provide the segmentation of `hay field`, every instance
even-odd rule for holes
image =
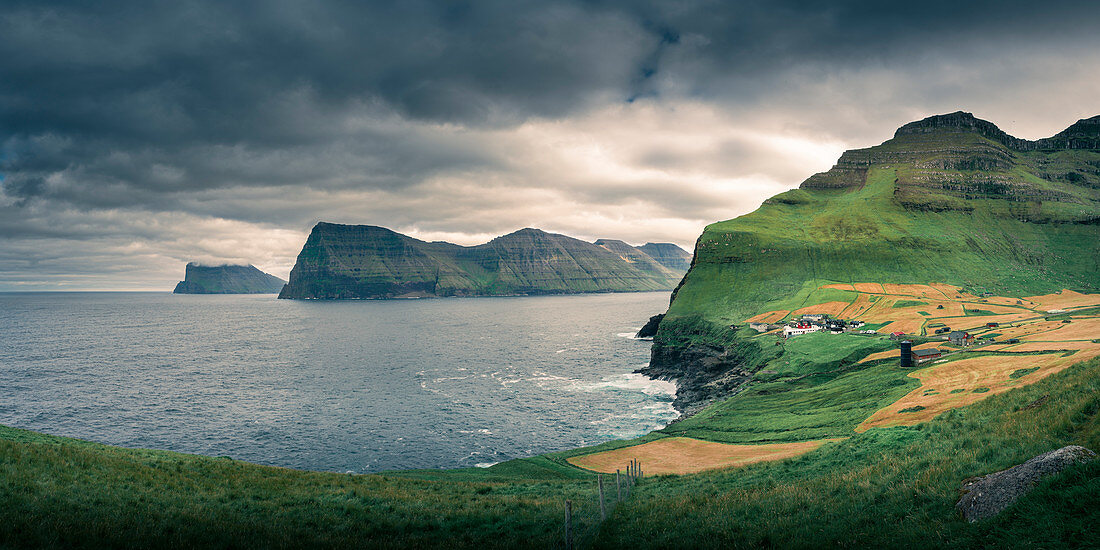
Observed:
[[[879,333],[885,334],[889,334],[893,332],[902,332],[908,334],[919,334],[924,324],[924,319],[919,319],[907,318],[893,321],[878,330]]]
[[[854,290],[862,293],[881,294],[885,294],[886,292],[880,283],[853,283]]]
[[[944,324],[954,330],[968,330],[980,328],[984,328],[987,323],[994,322],[1001,324],[1012,323],[1036,318],[1036,314],[1032,312],[1025,312],[1016,314],[1002,315],[980,316],[950,317],[934,318],[934,321]],[[999,329],[991,329],[996,331],[1003,334]]]
[[[797,316],[808,314],[827,314],[835,317],[840,315],[850,304],[849,302],[837,301],[833,301],[801,308],[794,311],[792,315]]]
[[[839,314],[839,317],[845,319],[856,319],[869,310],[874,304],[870,299],[870,295],[861,293],[857,297],[848,307]]]
[[[1033,342],[1028,342],[1003,346],[1002,349],[1007,352],[1028,352],[1058,350],[1086,350],[1100,348],[1100,344],[1089,341],[1071,341],[1051,342],[1047,341]]]
[[[900,349],[895,349],[871,354],[856,362],[860,364],[882,359],[896,358],[900,360]],[[944,344],[943,342],[928,342],[920,345],[913,346],[912,350],[936,348],[943,348]],[[944,353],[952,350],[943,349]]]
[[[756,315],[747,319],[746,322],[773,323],[777,322],[787,316],[791,312],[787,310],[779,310],[775,311],[772,311]]]
[[[1100,338],[1100,318],[1094,317],[1088,318],[1073,318],[1070,323],[1057,322],[1058,327],[1048,331],[1023,337],[1022,340],[1031,341],[1039,340],[1050,341],[1083,340],[1088,340]]]
[[[826,443],[843,439],[828,439],[788,443],[753,445],[738,445],[712,442],[684,437],[669,437],[639,445],[569,458],[568,461],[576,466],[596,472],[613,473],[617,470],[624,470],[631,459],[638,459],[644,474],[685,474],[715,469],[746,465],[757,462],[780,460],[800,455],[816,449]]]
[[[884,283],[882,286],[887,294],[899,296],[908,296],[938,300],[942,300],[944,296],[942,292],[928,285],[922,284],[898,284]]]
[[[1069,356],[1058,354],[1007,356],[1003,355],[977,357],[952,361],[918,370],[908,375],[920,380],[922,385],[892,404],[879,410],[857,427],[856,432],[862,432],[871,428],[915,424],[926,421],[950,409],[967,405],[1022,385],[1029,384],[1062,370],[1075,363],[1100,356],[1100,345],[1093,349],[1079,351]],[[1009,377],[1014,371],[1039,367],[1037,371],[1015,379]],[[920,409],[909,412],[901,412],[908,409]],[[963,390],[957,393],[950,393],[954,390]]]
[[[1055,309],[1068,309],[1100,305],[1100,294],[1084,294],[1068,290],[1064,290],[1059,293],[1037,296],[1027,297],[1026,299],[1038,304],[1039,308],[1047,311]]]

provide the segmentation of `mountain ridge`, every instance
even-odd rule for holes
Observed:
[[[322,221],[313,228],[291,273],[290,281],[280,294],[280,298],[303,299],[367,299],[400,297],[479,296],[668,290],[678,283],[684,272],[668,268],[638,249],[619,241],[620,245],[599,245],[533,228],[524,228],[475,246],[462,246],[441,241],[431,242],[422,241],[379,226],[334,224]],[[629,262],[623,254],[635,259]]]
[[[257,269],[252,265],[237,265],[229,264],[213,266],[206,266],[190,261],[185,268],[185,279],[177,284],[172,293],[179,294],[271,294],[280,292],[286,281]]]

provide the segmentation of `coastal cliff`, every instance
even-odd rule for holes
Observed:
[[[485,244],[466,247],[444,242],[426,242],[377,226],[336,224],[321,222],[314,227],[304,245],[280,298],[299,299],[371,299],[408,297],[487,296],[671,290],[681,279],[685,272],[668,268],[644,252],[621,241],[601,240],[594,244],[563,235],[527,228],[497,238]]]
[[[194,263],[187,263],[185,270],[185,279],[177,284],[172,293],[179,294],[272,294],[280,292],[286,281],[259,270],[251,265],[236,265],[204,266]]]
[[[650,366],[639,371],[656,378],[679,380],[676,407],[683,411],[692,411],[708,401],[735,394],[767,361],[784,352],[781,340],[772,350],[750,342],[743,328],[749,317],[771,311],[791,312],[805,306],[852,298],[828,285],[862,282],[895,283],[947,283],[981,294],[987,292],[1005,296],[1027,296],[1067,289],[1095,292],[1100,289],[1100,116],[1081,120],[1050,138],[1032,141],[1016,138],[966,112],[956,112],[906,124],[882,145],[845,152],[831,170],[811,176],[797,188],[772,197],[752,213],[708,226],[697,241],[691,269],[673,294],[670,306],[655,335]]]

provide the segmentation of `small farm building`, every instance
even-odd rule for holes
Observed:
[[[942,352],[937,348],[931,348],[927,349],[921,349],[913,350],[912,353],[913,359],[918,363],[939,358],[942,357]]]
[[[948,335],[948,339],[951,344],[962,346],[968,346],[972,344],[974,340],[974,337],[968,333],[963,331],[953,331]]]

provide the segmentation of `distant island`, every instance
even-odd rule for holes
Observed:
[[[691,254],[671,243],[650,243],[637,248],[619,240],[602,239],[593,243],[532,228],[522,229],[477,246],[462,246],[445,242],[425,242],[382,227],[366,225],[345,225],[320,222],[313,228],[279,297],[290,299],[369,299],[462,296],[490,296],[671,290],[679,283],[690,264]]]
[[[205,266],[193,262],[186,264],[185,279],[177,284],[173,293],[178,294],[271,294],[280,292],[286,281],[262,271],[251,265],[235,265]]]

